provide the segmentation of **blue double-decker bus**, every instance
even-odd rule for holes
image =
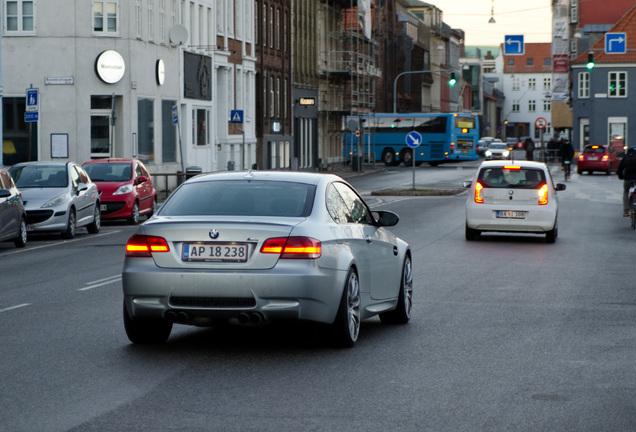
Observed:
[[[357,131],[345,134],[343,146],[345,162],[353,161],[360,157],[369,161],[381,161],[388,166],[403,164],[408,166],[413,164],[413,156],[417,166],[426,163],[434,166],[445,162],[470,161],[478,159],[477,146],[479,138],[479,122],[477,116],[467,113],[378,113],[364,116],[351,116],[346,119],[348,125],[354,124],[362,126]]]

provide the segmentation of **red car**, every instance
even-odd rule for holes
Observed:
[[[85,162],[83,167],[97,187],[100,194],[101,208],[101,219],[127,219],[130,224],[139,224],[141,214],[149,218],[155,213],[157,206],[157,195],[150,174],[142,162],[136,159],[110,158],[112,159],[96,159]]]
[[[620,158],[612,146],[604,145],[587,145],[579,156],[577,164],[577,172],[580,176],[586,170],[590,175],[595,171],[601,171],[608,175],[617,171],[620,162]]]

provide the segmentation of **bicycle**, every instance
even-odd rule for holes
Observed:
[[[636,186],[632,186],[629,190],[629,205],[630,225],[632,229],[636,229]]]
[[[564,178],[566,182],[570,177],[571,169],[571,162],[570,160],[566,160],[563,162],[564,166]]]

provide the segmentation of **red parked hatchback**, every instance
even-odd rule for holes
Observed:
[[[579,156],[577,164],[577,172],[580,176],[586,170],[590,175],[595,171],[601,171],[608,175],[617,171],[620,159],[612,146],[602,145],[587,145]]]
[[[102,219],[127,219],[130,224],[139,224],[141,214],[150,218],[157,210],[157,198],[151,175],[142,162],[136,159],[112,158],[110,159],[96,159],[85,162],[83,167],[91,179],[97,186],[100,195]]]

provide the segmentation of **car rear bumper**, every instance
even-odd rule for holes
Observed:
[[[490,208],[479,209],[474,207],[467,211],[467,216],[466,223],[468,227],[476,230],[483,231],[515,232],[538,233],[544,233],[553,229],[556,221],[556,216],[554,210],[549,207],[536,206],[531,209],[517,208],[502,208],[498,210],[514,210],[527,211],[525,219],[501,218],[496,218],[496,210]]]
[[[314,267],[312,272],[306,273],[308,266],[302,266],[303,272],[293,270],[292,266],[250,272],[216,271],[201,271],[157,268],[151,258],[134,258],[126,261],[122,275],[123,290],[128,312],[131,317],[166,318],[168,312],[185,312],[191,319],[183,324],[210,325],[219,320],[240,319],[243,314],[257,314],[266,320],[292,319],[331,323],[335,318],[348,272]]]

